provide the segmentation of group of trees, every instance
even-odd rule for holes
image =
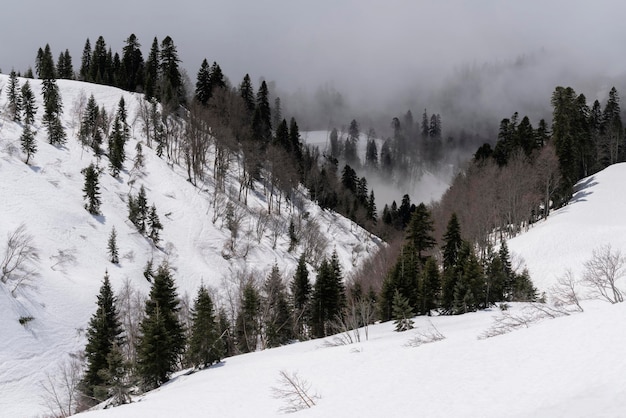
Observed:
[[[300,258],[298,268],[288,284],[275,264],[264,281],[251,274],[244,276],[236,289],[238,295],[230,307],[233,311],[229,315],[227,306],[217,307],[207,287],[201,284],[190,310],[186,308],[178,294],[170,267],[164,261],[152,275],[152,286],[136,327],[130,327],[120,311],[118,297],[114,295],[108,273],[104,277],[97,300],[97,309],[89,322],[85,352],[86,366],[81,382],[80,389],[85,405],[92,405],[112,397],[116,404],[128,402],[131,387],[139,385],[142,389],[151,389],[167,381],[172,372],[184,367],[206,368],[227,356],[285,344],[293,340],[324,336],[333,332],[332,324],[343,314],[346,303],[346,295],[337,254],[333,253],[331,257],[323,260],[317,272],[317,282],[312,286],[304,255]]]

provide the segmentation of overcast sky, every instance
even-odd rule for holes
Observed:
[[[260,77],[276,81],[278,88],[288,91],[302,90],[312,92],[321,84],[331,85],[358,101],[383,102],[412,90],[408,86],[434,87],[464,66],[513,61],[518,57],[543,51],[551,67],[535,66],[532,74],[522,76],[519,82],[532,83],[546,73],[545,79],[564,78],[559,84],[569,84],[567,77],[583,74],[595,77],[619,77],[626,68],[626,3],[616,0],[515,0],[314,0],[214,0],[210,1],[112,0],[97,3],[77,0],[34,0],[3,3],[0,30],[0,68],[6,73],[12,68],[22,71],[33,65],[37,49],[49,43],[56,58],[61,50],[69,49],[77,69],[86,37],[93,43],[100,34],[112,49],[119,52],[129,34],[136,33],[146,56],[153,38],[172,37],[186,69],[193,81],[203,58],[218,62],[233,84],[238,84],[245,73],[249,73],[256,86]]]

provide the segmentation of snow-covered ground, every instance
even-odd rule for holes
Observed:
[[[86,416],[161,417],[182,416],[263,417],[280,416],[285,400],[273,398],[272,388],[280,386],[278,372],[297,373],[320,396],[313,408],[297,412],[300,417],[360,416],[429,417],[623,417],[626,410],[626,363],[622,358],[626,339],[626,305],[586,301],[584,313],[544,321],[506,335],[478,339],[502,313],[499,309],[452,317],[415,318],[416,330],[396,334],[391,323],[370,326],[368,340],[363,329],[360,343],[329,347],[321,339],[231,358],[205,371],[179,376],[166,385],[135,400],[134,404],[90,413]],[[251,247],[246,260],[221,256],[229,234],[220,221],[212,223],[212,182],[199,189],[189,185],[182,169],[171,167],[145,146],[147,176],[141,178],[124,171],[118,181],[105,173],[101,176],[102,216],[92,217],[83,208],[81,169],[93,161],[92,153],[81,148],[74,137],[79,116],[74,110],[80,98],[94,94],[97,102],[113,113],[121,96],[125,96],[131,124],[137,115],[138,96],[107,87],[59,80],[69,137],[66,147],[58,148],[48,145],[39,121],[42,113],[39,82],[31,80],[38,102],[38,149],[31,166],[24,165],[19,148],[20,125],[6,120],[6,76],[0,74],[0,250],[4,250],[5,236],[24,222],[39,252],[37,287],[18,291],[14,298],[4,286],[0,287],[0,417],[26,417],[46,414],[40,382],[57,371],[57,364],[85,346],[84,328],[95,308],[95,299],[106,269],[116,290],[127,277],[135,287],[146,293],[150,285],[141,275],[147,259],[170,260],[180,293],[194,294],[201,281],[215,288],[235,271],[246,266],[264,275],[275,262],[289,276],[300,253],[287,253],[287,236],[282,236],[274,250],[269,235]],[[509,243],[510,250],[524,259],[538,288],[546,290],[566,268],[578,275],[593,249],[607,243],[626,252],[626,196],[621,191],[626,165],[617,165],[581,182],[573,202]],[[377,247],[376,240],[343,218],[320,210],[308,202],[305,210],[318,220],[331,249],[336,248],[347,273]],[[161,249],[155,249],[127,222],[126,195],[141,184],[145,185],[149,201],[155,203],[164,226]],[[121,260],[120,267],[108,263],[106,249],[108,235],[113,225],[117,229]],[[446,339],[417,347],[406,345],[420,333],[430,333],[436,328]],[[142,139],[140,123],[136,121],[127,151],[132,160],[136,141]],[[258,210],[265,205],[262,195],[252,193],[249,204]],[[18,324],[19,318],[34,317],[26,326]]]
[[[204,371],[182,376],[126,406],[86,414],[95,417],[154,417],[180,416],[265,417],[280,416],[286,401],[274,398],[272,388],[280,387],[279,372],[296,373],[311,384],[311,392],[320,395],[315,407],[296,413],[304,417],[413,417],[489,417],[624,417],[626,409],[626,364],[623,347],[626,342],[626,304],[611,305],[602,301],[583,301],[585,312],[543,321],[507,334],[485,339],[480,338],[504,312],[497,309],[452,317],[415,318],[416,330],[396,334],[390,322],[369,327],[369,338],[353,344],[329,347],[321,339],[227,359],[221,364]],[[511,250],[524,258],[540,289],[548,289],[562,270],[569,268],[578,273],[594,247],[607,243],[624,250],[626,219],[623,215],[626,198],[621,191],[621,181],[626,175],[626,164],[614,166],[580,183],[576,195],[570,204],[510,243]],[[406,345],[418,335],[431,333],[435,329],[445,336],[444,340],[414,347]],[[512,304],[512,314],[523,315],[522,305]]]
[[[39,106],[35,125],[38,150],[28,165],[24,164],[19,141],[23,126],[8,119],[6,88],[9,76],[0,75],[0,257],[4,255],[7,235],[23,223],[39,254],[39,262],[35,267],[39,277],[32,281],[34,287],[17,291],[14,298],[8,289],[0,284],[0,417],[31,416],[46,412],[42,402],[40,382],[57,373],[57,365],[85,347],[84,329],[95,309],[95,300],[104,275],[108,270],[114,290],[119,290],[126,279],[138,290],[146,294],[151,284],[142,276],[147,260],[154,258],[154,266],[166,259],[172,267],[179,294],[194,297],[201,282],[218,291],[222,283],[244,269],[263,279],[276,262],[285,278],[292,277],[302,247],[289,254],[287,228],[291,215],[318,222],[321,236],[326,240],[328,256],[335,248],[347,276],[364,258],[376,252],[380,241],[345,218],[325,211],[306,200],[302,212],[283,207],[282,215],[267,226],[258,242],[255,216],[250,213],[264,210],[268,206],[261,192],[250,192],[248,208],[242,207],[243,218],[236,256],[225,250],[231,233],[224,225],[224,216],[214,217],[214,185],[211,177],[201,187],[195,188],[187,181],[184,169],[170,165],[146,146],[138,113],[141,96],[110,87],[65,80],[57,80],[64,107],[63,120],[68,136],[67,144],[62,147],[49,146],[41,119],[43,112],[40,80],[29,80]],[[90,149],[81,147],[76,138],[82,111],[91,93],[99,106],[112,116],[116,111],[120,98],[124,96],[132,138],[126,146],[127,162],[118,180],[109,175],[107,157],[101,159],[101,216],[92,216],[84,209],[82,169],[97,161]],[[160,248],[156,248],[128,221],[127,194],[138,192],[140,185],[145,185],[149,204],[155,204],[163,226]],[[120,257],[120,266],[108,262],[107,241],[113,226],[116,230]],[[145,177],[131,170],[137,141],[144,141]],[[227,195],[238,193],[235,163],[227,187]],[[273,245],[272,228],[282,228],[275,249]],[[19,322],[19,318],[34,317],[23,327]],[[217,210],[223,212],[226,199],[217,204]],[[19,78],[20,87],[27,81]]]

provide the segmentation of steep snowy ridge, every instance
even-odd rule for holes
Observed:
[[[47,412],[41,401],[39,383],[56,371],[58,364],[83,348],[85,343],[84,329],[95,308],[95,299],[106,270],[116,291],[127,278],[140,291],[147,294],[150,285],[142,273],[147,261],[153,258],[155,265],[166,259],[172,266],[179,293],[193,296],[201,282],[217,290],[225,278],[242,269],[265,275],[276,262],[286,278],[292,276],[301,248],[289,254],[286,230],[290,216],[301,216],[308,211],[308,221],[315,220],[328,244],[328,252],[336,249],[346,275],[381,244],[379,240],[339,215],[323,211],[305,199],[303,212],[284,206],[278,224],[285,229],[274,248],[269,227],[259,242],[248,230],[254,231],[255,219],[249,213],[267,206],[261,193],[250,193],[247,212],[242,221],[240,244],[249,246],[247,257],[223,257],[224,249],[230,235],[222,217],[213,217],[214,188],[211,177],[198,189],[190,184],[183,169],[169,164],[145,145],[141,121],[138,115],[141,96],[110,87],[65,80],[57,80],[64,106],[63,123],[69,138],[64,146],[56,147],[47,143],[45,128],[40,124],[43,111],[40,80],[30,80],[38,108],[35,125],[38,150],[28,165],[24,164],[19,140],[23,126],[8,119],[6,88],[9,76],[0,75],[0,251],[4,251],[7,235],[24,223],[39,255],[33,287],[19,289],[11,296],[10,290],[0,285],[0,384],[3,394],[0,398],[0,416],[30,416]],[[104,170],[99,179],[102,202],[100,216],[92,216],[84,209],[82,168],[98,162],[91,149],[81,147],[76,138],[83,109],[91,93],[108,115],[114,115],[121,97],[125,100],[132,137],[127,145],[125,169],[117,180],[108,173],[108,158],[102,156],[98,165]],[[163,228],[159,248],[155,248],[128,220],[127,195],[138,191],[141,184],[145,187],[149,204],[155,203]],[[113,226],[116,230],[121,265],[113,265],[108,261],[107,241]],[[131,169],[137,141],[144,141],[145,175],[141,176]],[[239,189],[232,174],[228,179],[227,191]],[[25,325],[20,325],[19,318],[34,317]],[[20,87],[27,80],[19,78]]]

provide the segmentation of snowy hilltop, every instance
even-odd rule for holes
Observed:
[[[285,278],[293,277],[300,254],[306,253],[309,268],[312,272],[321,259],[336,251],[345,277],[381,245],[381,241],[349,220],[329,211],[324,211],[308,199],[305,191],[297,188],[288,198],[269,197],[262,184],[253,184],[242,198],[238,174],[241,168],[234,154],[217,188],[210,160],[205,178],[193,186],[185,168],[156,154],[171,150],[157,150],[146,135],[149,107],[141,95],[106,86],[67,80],[57,80],[63,108],[60,120],[68,138],[64,144],[49,145],[43,119],[42,84],[40,80],[17,78],[20,87],[29,81],[37,109],[32,125],[36,147],[27,164],[20,139],[24,131],[25,121],[15,122],[9,117],[7,91],[9,76],[0,76],[0,195],[0,251],[4,253],[13,237],[26,243],[30,256],[23,268],[0,286],[0,327],[3,336],[0,346],[0,385],[3,391],[0,407],[3,416],[35,416],[48,411],[41,387],[58,377],[59,366],[76,357],[86,344],[85,328],[96,308],[95,301],[104,276],[107,272],[115,292],[139,298],[148,293],[151,284],[145,274],[148,265],[156,267],[164,261],[171,267],[179,295],[186,300],[193,298],[202,282],[209,288],[218,304],[226,304],[226,290],[244,275],[257,275],[261,281],[276,264]],[[96,153],[91,145],[79,140],[81,127],[92,97],[101,113],[106,114],[111,128],[123,97],[129,139],[125,146],[125,162],[117,178],[111,174],[110,156]],[[157,237],[140,233],[129,217],[129,196],[135,199],[143,188],[148,209],[153,207],[162,228],[156,231]],[[100,205],[96,215],[86,210],[85,169],[92,165],[99,173]],[[109,243],[114,228],[119,262],[111,263]],[[288,235],[290,223],[300,238],[295,246]]]

